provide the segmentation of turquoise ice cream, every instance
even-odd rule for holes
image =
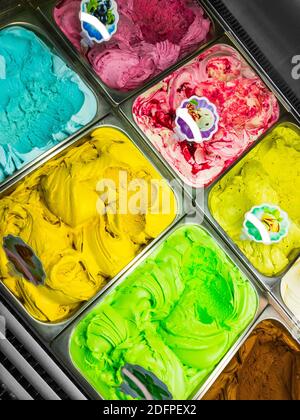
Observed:
[[[97,111],[97,104],[96,99],[92,92],[83,82],[58,56],[54,55],[46,44],[33,32],[21,27],[13,26],[0,31],[0,172],[0,182],[46,151],[83,127],[93,119]]]

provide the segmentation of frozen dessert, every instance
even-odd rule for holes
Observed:
[[[92,92],[82,81],[58,56],[54,55],[39,37],[33,32],[21,27],[13,26],[0,31],[0,173],[0,182],[49,149],[76,132],[90,122],[95,116],[97,109],[97,102]]]
[[[124,133],[114,128],[104,127],[96,130],[79,145],[71,148],[61,157],[54,158],[28,177],[10,194],[0,200],[0,241],[4,244],[0,249],[0,263],[1,279],[8,288],[19,300],[33,317],[40,321],[53,323],[67,319],[85,302],[89,300],[128,264],[153,239],[169,226],[175,217],[176,209],[175,196],[167,184]],[[43,270],[32,270],[34,253],[36,258],[42,265]]]
[[[213,188],[209,200],[210,209],[213,216],[259,272],[269,277],[276,276],[285,270],[299,256],[300,242],[300,197],[299,193],[300,185],[300,132],[295,126],[287,124],[281,124],[274,129],[240,162]],[[273,213],[272,217],[265,217],[262,221],[268,231],[279,235],[276,241],[268,243],[263,242],[254,236],[250,237],[244,229],[245,216],[250,212],[258,212],[263,208],[275,209],[266,213]],[[280,236],[281,229],[285,232],[284,236]],[[280,212],[280,219],[276,219]]]
[[[282,298],[284,302],[289,309],[300,322],[300,259],[295,264],[282,280],[281,285],[281,292]]]
[[[197,225],[187,225],[177,229],[131,274],[79,323],[73,332],[70,343],[70,353],[74,364],[95,389],[106,399],[119,400],[136,398],[141,399],[188,399],[197,392],[204,381],[253,319],[256,313],[258,300],[256,292],[250,283],[219,247],[213,238]]]
[[[207,400],[300,400],[300,346],[291,336],[288,331],[277,322],[273,321],[265,321],[260,323],[209,391],[204,398]]]
[[[157,85],[138,97],[133,106],[133,116],[138,126],[185,183],[196,188],[201,188],[208,185],[214,180],[229,166],[279,118],[279,105],[274,95],[269,91],[261,80],[252,70],[236,50],[227,45],[220,44],[212,47],[185,66],[176,71]],[[183,111],[189,119],[189,125],[184,124],[185,119],[181,119]]]
[[[82,27],[80,19],[80,10],[81,0],[61,0],[54,10],[54,17],[57,24],[71,42],[87,59],[96,73],[105,84],[111,88],[121,91],[130,91],[141,86],[147,81],[176,63],[180,59],[196,49],[208,40],[211,26],[210,20],[205,16],[202,8],[193,0],[117,0],[119,19],[116,32],[108,41],[99,43],[93,42],[87,47],[82,35]]]

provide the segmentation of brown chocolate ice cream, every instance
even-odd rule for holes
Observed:
[[[221,375],[205,396],[204,400],[300,400],[300,345],[296,342],[285,328],[279,323],[275,321],[265,321],[259,324]]]

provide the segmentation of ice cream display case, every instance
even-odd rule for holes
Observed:
[[[289,9],[270,0],[245,2],[238,0],[2,0],[0,12],[0,399],[86,399],[131,402],[141,400],[300,400],[299,360],[300,354],[300,221],[299,217],[300,109],[299,2],[292,0]],[[279,34],[278,26],[285,26],[286,38]]]

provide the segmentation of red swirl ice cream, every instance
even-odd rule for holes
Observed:
[[[209,185],[270,127],[279,119],[279,105],[275,96],[266,86],[235,49],[227,45],[220,44],[214,46],[203,53],[187,65],[172,74],[144,94],[138,97],[133,106],[133,115],[136,123],[184,182],[194,187],[199,188]],[[176,121],[178,111],[189,97],[194,106],[201,103],[208,104],[205,114],[196,114],[194,108],[190,114],[203,131],[212,122],[211,128],[212,137],[191,140],[181,137]],[[209,109],[215,110],[209,114]]]
[[[54,17],[57,24],[74,46],[85,55],[100,79],[111,88],[123,91],[130,91],[140,86],[146,81],[163,71],[194,50],[208,39],[211,23],[204,15],[203,9],[197,5],[194,0],[117,0],[118,10],[120,16],[117,31],[110,41],[94,45],[87,49],[82,47],[82,30],[79,16],[81,0],[62,0],[57,5],[54,11]]]

